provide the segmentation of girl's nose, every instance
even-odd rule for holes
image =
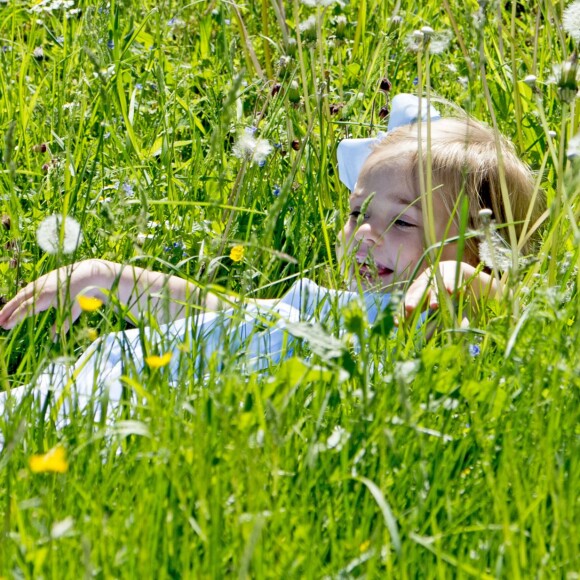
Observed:
[[[373,228],[369,222],[364,222],[355,232],[354,237],[357,242],[364,242],[373,245],[380,243],[381,237],[377,232],[375,228]]]

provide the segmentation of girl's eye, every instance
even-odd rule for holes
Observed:
[[[402,219],[398,219],[394,221],[394,225],[398,227],[408,229],[416,227],[415,224],[413,224]]]
[[[361,211],[359,210],[352,210],[349,215],[351,218],[358,219],[361,215]],[[366,214],[362,217],[365,219],[369,218],[368,217],[368,214]]]

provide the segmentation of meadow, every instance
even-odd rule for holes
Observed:
[[[366,137],[385,129],[388,97],[404,91],[444,99],[509,136],[534,170],[549,207],[541,225],[538,252],[510,273],[502,299],[481,305],[467,329],[446,309],[431,340],[411,322],[393,334],[391,312],[372,326],[356,307],[347,313],[348,332],[338,335],[320,326],[306,331],[303,346],[290,358],[259,373],[243,372],[234,353],[210,367],[206,376],[184,375],[180,389],[170,388],[163,368],[151,368],[126,384],[148,403],[129,406],[111,424],[74,412],[65,428],[55,425],[54,414],[28,400],[0,417],[4,446],[0,456],[0,578],[126,577],[385,578],[578,578],[580,574],[580,327],[578,293],[580,162],[577,50],[580,39],[580,5],[563,20],[565,2],[368,0],[258,0],[239,4],[216,0],[172,1],[8,0],[0,4],[0,214],[0,295],[7,300],[24,284],[58,266],[91,257],[136,263],[248,296],[278,297],[303,275],[333,288],[342,285],[333,245],[348,210],[348,192],[338,179],[335,146],[345,136]],[[0,391],[31,383],[51,359],[76,358],[97,336],[128,327],[114,303],[82,316],[78,323],[52,340],[51,325],[61,328],[70,304],[33,317],[0,336]],[[83,240],[71,253],[43,251],[36,238],[39,223],[53,213],[77,219]],[[240,137],[262,140],[252,156],[240,150]],[[366,346],[358,352],[349,347],[355,339]]]

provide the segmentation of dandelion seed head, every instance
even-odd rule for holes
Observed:
[[[507,271],[513,266],[513,253],[511,249],[506,247],[503,239],[495,230],[491,229],[479,245],[479,256],[482,263],[487,267],[491,269],[496,269],[500,271]]]
[[[259,164],[263,164],[268,156],[269,156],[273,149],[271,145],[267,140],[263,139],[258,139],[254,150],[253,157],[253,161]]]
[[[444,52],[448,49],[452,36],[451,31],[442,31],[431,35],[429,47],[429,52],[434,55],[442,54]]]
[[[576,0],[567,6],[562,15],[562,25],[564,29],[575,42],[580,43],[580,0]]]
[[[304,39],[306,41],[316,40],[316,20],[315,16],[311,15],[308,19],[299,23],[298,28]]]
[[[64,254],[69,254],[74,252],[82,241],[82,234],[80,225],[77,220],[69,216],[63,216],[59,214],[54,214],[44,219],[40,224],[36,232],[38,244],[44,252],[54,255],[60,252]]]
[[[573,160],[571,159],[576,159],[580,158],[580,133],[577,133],[568,143],[567,151],[566,152],[568,159]]]
[[[239,137],[233,148],[234,155],[239,158],[248,160],[259,165],[265,163],[267,157],[269,156],[273,149],[268,140],[254,137],[253,132],[245,130]]]
[[[405,38],[405,45],[408,51],[413,52],[417,52],[421,50],[423,45],[423,40],[424,36],[422,32],[418,30],[415,30]]]

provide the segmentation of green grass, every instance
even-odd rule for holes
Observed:
[[[523,158],[536,170],[550,209],[536,261],[512,280],[512,294],[480,311],[465,331],[451,321],[428,342],[410,327],[386,337],[350,311],[351,332],[369,346],[360,353],[331,358],[306,345],[295,357],[260,374],[243,375],[235,355],[211,361],[205,381],[184,368],[181,389],[169,389],[163,370],[136,378],[150,402],[124,411],[111,426],[77,413],[64,429],[55,426],[51,415],[26,403],[0,420],[7,445],[0,456],[0,576],[7,577],[394,577],[576,578],[579,567],[580,413],[578,278],[578,165],[566,159],[566,143],[578,130],[580,113],[549,80],[553,66],[570,57],[575,45],[559,27],[564,2],[491,3],[479,19],[477,2],[401,3],[366,0],[319,10],[294,2],[262,1],[238,5],[222,2],[113,2],[109,5],[77,4],[82,13],[66,18],[63,11],[34,15],[22,3],[7,3],[0,16],[0,128],[4,138],[0,176],[0,208],[11,220],[11,229],[1,229],[0,294],[10,298],[21,285],[60,265],[91,256],[136,263],[260,297],[279,297],[299,275],[327,285],[340,286],[333,243],[347,211],[347,191],[339,182],[335,159],[336,143],[346,135],[368,136],[384,126],[377,113],[386,102],[377,85],[386,74],[396,93],[421,91],[444,97],[512,138]],[[113,305],[91,316],[84,314],[71,333],[53,344],[48,333],[52,322],[67,314],[50,312],[0,335],[0,385],[5,389],[31,381],[52,358],[77,355],[88,346],[87,329],[104,334],[126,327]],[[73,256],[47,256],[34,239],[37,224],[50,213],[68,213],[81,222],[85,239]],[[278,147],[263,167],[243,163],[231,154],[237,134],[250,125]],[[453,32],[449,48],[438,56],[408,52],[405,38],[424,25]],[[64,474],[32,474],[27,460],[59,444],[67,450],[69,469]],[[312,38],[297,25],[312,14],[318,19]],[[245,246],[244,262],[234,263],[227,256],[236,243]],[[535,92],[523,80],[530,73],[538,78]],[[44,58],[33,56],[42,45]]]

